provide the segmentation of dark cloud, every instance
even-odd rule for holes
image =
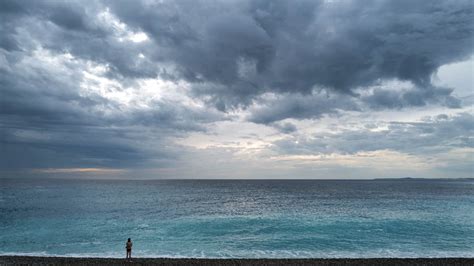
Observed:
[[[222,110],[232,107],[249,105],[254,98],[265,92],[311,94],[316,86],[355,96],[353,90],[386,79],[397,79],[413,82],[418,91],[404,95],[385,97],[374,105],[399,106],[412,105],[417,106],[429,101],[455,106],[455,99],[449,98],[448,102],[436,99],[450,97],[449,92],[432,86],[430,82],[431,75],[442,65],[467,58],[473,51],[473,2],[460,0],[454,2],[434,1],[365,1],[361,2],[343,1],[172,1],[157,2],[143,1],[99,1],[86,5],[80,2],[3,1],[4,12],[12,14],[28,13],[28,19],[40,21],[42,26],[37,26],[31,34],[39,39],[41,43],[51,49],[71,52],[76,56],[109,65],[110,74],[126,77],[163,77],[186,80],[194,85],[194,93],[205,98]],[[112,28],[105,26],[96,16],[107,9],[131,30],[146,32],[153,41],[140,44],[118,41]],[[13,29],[2,40],[3,46],[13,50],[18,44]],[[16,23],[14,29],[31,30],[26,20]],[[136,56],[142,52],[148,59],[142,61]],[[54,23],[59,29],[52,28],[47,21]],[[375,95],[371,101],[381,99],[380,95]]]
[[[284,92],[310,94],[315,86],[329,88],[343,93],[352,94],[354,88],[367,86],[382,79],[399,79],[413,82],[420,92],[404,96],[407,102],[417,105],[426,100],[422,97],[436,98],[440,92],[443,98],[445,92],[434,88],[430,83],[431,74],[441,65],[466,58],[473,52],[473,4],[469,1],[446,2],[436,1],[371,1],[359,2],[337,1],[330,2],[312,1],[257,1],[233,3],[227,2],[196,2],[181,1],[150,4],[141,3],[133,6],[134,12],[129,12],[130,4],[124,5],[120,2],[112,2],[112,10],[125,22],[147,32],[163,50],[160,55],[162,60],[173,62],[178,68],[181,78],[199,84],[194,91],[198,94],[210,95],[214,103],[222,107],[248,104],[249,100],[264,92]]]
[[[120,104],[95,93],[87,93],[80,87],[84,80],[83,72],[87,67],[87,63],[76,59],[65,59],[57,54],[43,54],[29,55],[23,52],[20,56],[0,50],[0,56],[6,58],[8,64],[0,68],[0,118],[1,136],[0,140],[1,158],[0,169],[50,168],[65,167],[128,167],[149,166],[152,162],[155,167],[166,161],[167,166],[179,156],[179,147],[170,145],[170,138],[183,137],[188,132],[205,130],[205,123],[223,119],[222,115],[213,110],[183,105],[179,102],[165,99],[150,101],[148,108],[124,108]],[[48,64],[49,60],[59,60]]]
[[[297,131],[297,127],[293,124],[288,122],[284,123],[272,123],[271,125],[282,133],[288,134]]]
[[[371,95],[365,97],[361,97],[363,102],[364,102],[370,107],[374,109],[399,109],[407,107],[418,107],[430,104],[439,104],[451,108],[461,108],[461,101],[455,97],[451,96],[453,89],[447,88],[432,87],[431,89],[417,89],[417,88],[408,90],[396,91],[384,89],[375,89]]]
[[[83,11],[85,11],[81,6],[77,5],[70,5],[66,1],[65,3],[56,7],[48,15],[48,19],[57,25],[67,30],[87,31],[93,29],[88,25],[87,14]]]
[[[310,95],[288,94],[279,95],[266,100],[265,97],[259,101],[259,105],[251,109],[251,114],[248,118],[249,121],[264,124],[268,124],[289,118],[302,119],[319,118],[327,114],[338,114],[340,110],[360,110],[360,108],[356,102],[346,95],[336,94],[329,94],[322,92]]]
[[[297,132],[296,127],[284,119],[313,119],[346,111],[361,111],[367,109],[397,109],[435,104],[453,108],[461,106],[460,101],[451,95],[453,89],[433,86],[431,76],[441,65],[465,59],[472,55],[474,12],[472,1],[305,1],[106,1],[24,1],[2,0],[0,4],[0,78],[1,168],[100,166],[134,166],[180,156],[178,148],[169,144],[169,138],[185,136],[187,132],[205,130],[207,123],[223,119],[225,115],[214,108],[224,112],[241,108],[249,110],[248,121],[270,125],[284,133]],[[362,149],[398,148],[412,141],[432,147],[442,136],[455,138],[458,144],[470,147],[465,131],[447,130],[445,124],[472,132],[461,120],[472,122],[468,115],[452,119],[439,119],[426,125],[391,124],[393,135],[369,132],[347,132],[347,136],[331,144],[323,141],[307,146],[308,152],[339,151],[348,153]],[[140,78],[156,78],[189,85],[189,94],[202,100],[208,106],[195,106],[168,99],[151,100],[149,108],[126,108],[98,94],[87,94],[80,88],[85,79],[84,72],[91,64],[104,67],[106,77],[128,87],[138,86]],[[410,89],[368,88],[387,80],[405,81],[413,85]],[[142,42],[133,41],[134,35],[144,32],[150,39]],[[380,146],[364,139],[364,135],[385,140]],[[73,59],[44,64],[48,60],[68,55]],[[403,131],[410,129],[422,139],[404,137]]]

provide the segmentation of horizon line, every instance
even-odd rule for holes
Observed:
[[[363,181],[386,180],[474,180],[474,177],[461,177],[445,178],[447,177],[439,178],[415,177],[390,177],[368,178],[336,178],[332,179],[326,178],[99,178],[95,177],[91,178],[89,177],[81,178],[83,177],[46,177],[0,177],[0,179],[45,179],[68,180],[92,180],[115,181],[316,181],[314,180],[323,181]]]

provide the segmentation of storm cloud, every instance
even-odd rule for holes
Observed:
[[[214,129],[226,121],[275,130],[274,135],[269,134],[271,150],[290,154],[297,150],[306,154],[329,153],[355,154],[359,151],[388,149],[408,153],[414,152],[407,147],[451,149],[456,142],[459,147],[472,148],[469,136],[473,132],[465,122],[472,122],[472,115],[465,110],[472,102],[469,95],[461,99],[454,95],[456,88],[433,83],[433,79],[440,67],[472,58],[474,50],[474,5],[470,0],[448,1],[401,0],[363,1],[289,1],[279,0],[229,1],[191,0],[171,1],[108,1],[22,1],[0,0],[0,81],[1,169],[91,167],[158,167],[181,164],[180,158],[190,158],[190,149],[176,143],[191,136],[216,134]],[[423,109],[438,108],[437,113],[458,113],[447,118],[412,124],[388,120],[388,131],[346,131],[339,135],[302,139],[296,147],[286,140],[289,135],[302,135],[300,121],[317,121],[329,117],[336,119],[352,113],[410,112]],[[380,145],[364,141],[366,137],[380,139]],[[445,130],[448,125],[459,130]]]
[[[317,86],[353,95],[353,89],[371,84],[382,79],[396,79],[413,82],[420,90],[432,90],[417,97],[436,97],[440,93],[431,86],[430,77],[439,66],[466,58],[472,53],[473,7],[469,1],[444,2],[438,1],[365,1],[361,2],[341,1],[324,2],[318,1],[262,1],[240,2],[179,1],[173,3],[121,5],[118,1],[112,8],[121,20],[147,33],[163,51],[159,60],[168,61],[176,65],[179,77],[202,85],[196,87],[195,93],[210,95],[217,103],[234,105],[247,103],[249,99],[266,92],[284,92],[308,94]]]
[[[316,87],[353,95],[356,88],[367,86],[384,79],[396,79],[413,82],[420,91],[406,96],[408,104],[416,104],[426,98],[445,97],[449,92],[432,87],[430,77],[441,65],[465,59],[472,54],[473,6],[470,1],[302,1],[169,1],[160,2],[140,1],[124,1],[94,2],[87,6],[77,2],[15,2],[3,1],[4,9],[7,14],[7,30],[2,43],[11,50],[19,43],[18,32],[25,29],[48,48],[71,53],[75,56],[109,64],[111,75],[119,75],[125,78],[160,76],[172,79],[183,79],[194,84],[195,95],[207,96],[221,109],[250,104],[251,100],[266,92],[311,94]],[[117,32],[112,23],[104,23],[104,14],[108,14],[133,31],[146,33],[152,41],[144,43],[125,43],[117,40]],[[143,54],[147,60],[139,60],[138,53]],[[384,99],[376,104],[386,104]]]

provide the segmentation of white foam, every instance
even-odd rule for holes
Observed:
[[[242,250],[238,251],[234,250],[221,250],[214,253],[206,252],[202,250],[194,250],[188,253],[164,253],[136,252],[135,256],[141,258],[213,258],[217,259],[228,258],[323,258],[327,259],[336,258],[457,258],[461,257],[470,258],[474,257],[474,250],[468,251],[432,251],[428,252],[424,251],[420,253],[386,249],[381,249],[363,253],[362,252],[334,251],[327,252],[323,251],[305,251],[283,250],[254,250],[250,251]],[[53,257],[67,257],[90,258],[123,258],[124,254],[117,252],[78,253],[67,253],[63,254],[49,253],[44,251],[38,252],[4,252],[0,251],[0,256],[30,256]]]

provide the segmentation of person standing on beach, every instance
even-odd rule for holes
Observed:
[[[131,259],[131,255],[132,245],[133,245],[130,238],[128,238],[128,241],[126,243],[126,259]]]

